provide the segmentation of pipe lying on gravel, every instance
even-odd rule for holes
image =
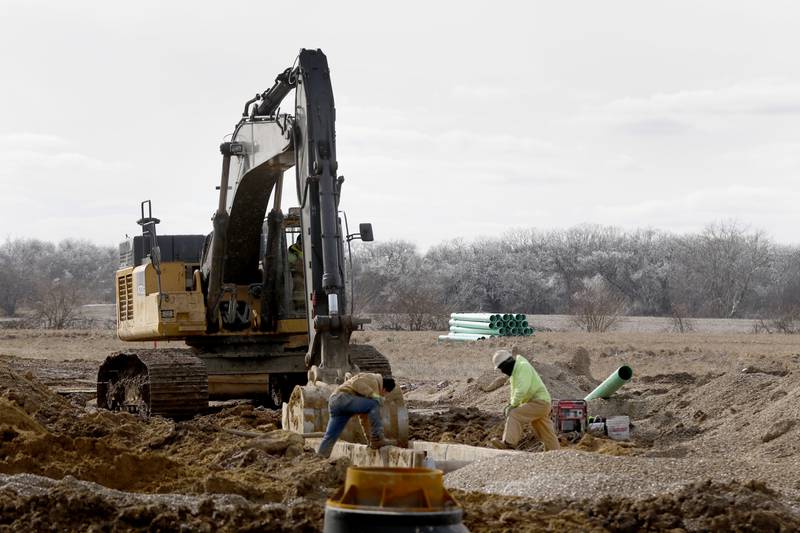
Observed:
[[[439,335],[438,338],[439,341],[469,341],[482,340],[491,337],[491,335],[479,334],[453,333],[452,332],[448,335]]]
[[[633,375],[633,371],[631,367],[627,365],[623,365],[616,370],[597,387],[583,399],[587,401],[598,398],[608,398],[616,392],[620,388],[631,379]]]

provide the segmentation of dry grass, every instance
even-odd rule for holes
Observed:
[[[784,358],[800,352],[800,343],[795,336],[735,333],[718,333],[696,332],[681,334],[669,332],[619,332],[591,333],[569,331],[539,333],[532,337],[506,337],[468,343],[438,343],[434,332],[366,332],[354,334],[354,342],[372,344],[389,358],[396,375],[411,380],[452,380],[476,377],[481,373],[492,370],[491,355],[496,349],[516,347],[535,361],[551,363],[568,361],[581,346],[588,350],[592,363],[592,373],[595,378],[605,377],[622,364],[631,364],[636,375],[682,372],[702,373],[742,367],[765,358]]]

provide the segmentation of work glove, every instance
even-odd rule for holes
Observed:
[[[378,395],[374,395],[373,397],[372,395],[372,399],[376,401],[380,407],[382,407],[384,403],[384,399],[382,396]]]

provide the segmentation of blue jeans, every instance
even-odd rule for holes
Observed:
[[[371,439],[376,440],[383,439],[383,431],[380,413],[380,404],[377,400],[345,393],[334,393],[329,400],[329,407],[330,415],[328,424],[325,434],[318,450],[318,454],[324,457],[329,457],[332,449],[351,417],[357,414],[367,414],[371,428]]]

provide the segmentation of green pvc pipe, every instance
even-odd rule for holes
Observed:
[[[455,326],[450,326],[449,331],[456,333],[471,334],[494,335],[492,336],[500,335],[500,329],[494,329],[488,328],[482,329],[470,328],[466,328]]]
[[[527,320],[523,320],[518,322],[517,321],[517,326],[524,329],[529,327],[529,324]]]
[[[487,329],[485,328],[493,329],[501,327],[503,323],[497,322],[487,322],[469,321],[453,319],[449,319],[449,325],[451,326],[468,327],[480,329]]]
[[[514,316],[513,314],[503,314],[502,317],[504,321],[506,321],[513,320]]]
[[[534,331],[533,328],[529,327],[526,327],[523,332],[524,337],[525,336],[529,336],[533,335]]]
[[[633,371],[631,367],[627,365],[623,365],[616,370],[604,381],[583,399],[587,401],[598,398],[608,398],[611,396],[620,388],[631,379],[633,375]]]
[[[486,313],[451,313],[451,319],[472,321],[479,322],[495,322],[500,321],[502,317],[498,314]]]
[[[521,321],[526,320],[526,315],[524,314],[516,314],[514,317],[517,322]]]

